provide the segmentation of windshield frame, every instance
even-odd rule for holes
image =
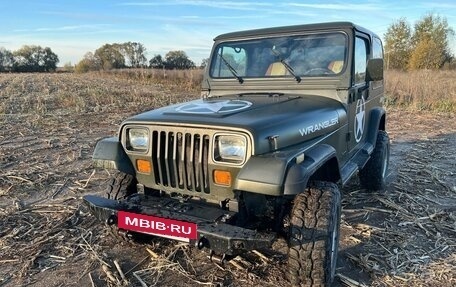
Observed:
[[[349,65],[348,61],[349,57],[349,45],[350,37],[344,30],[330,30],[329,31],[307,32],[300,32],[265,35],[235,39],[219,40],[216,42],[212,51],[211,60],[209,64],[207,73],[210,78],[216,80],[229,80],[236,79],[231,72],[221,75],[221,64],[219,59],[220,49],[225,47],[233,49],[239,43],[241,48],[245,50],[246,55],[254,55],[253,51],[248,51],[244,48],[248,46],[251,50],[263,48],[263,53],[267,47],[265,43],[284,40],[288,41],[309,40],[321,40],[319,41],[329,40],[331,36],[334,37],[342,36],[343,38],[336,41],[343,41],[343,48],[340,48],[341,44],[333,46],[343,50],[343,55],[336,60],[343,62],[341,67],[337,72],[321,74],[307,74],[297,71],[296,76],[304,78],[334,78],[339,76],[344,73]],[[259,69],[259,73],[253,73],[247,72],[247,69],[252,69],[250,59],[246,59],[244,63],[247,65],[244,71],[239,69],[235,63],[233,66],[238,74],[243,79],[295,79],[294,75],[288,71],[279,75],[270,75],[266,74],[268,68],[264,70],[264,66],[279,62],[281,57],[284,56],[284,60],[294,71],[296,67],[287,61],[287,57],[293,52],[289,46],[289,52],[284,55],[275,56],[275,61],[267,61],[263,63],[263,69]],[[276,45],[270,45],[271,55],[275,46]],[[279,64],[283,66],[284,70],[289,70],[283,63]],[[298,46],[298,42],[294,42],[294,47]],[[327,45],[322,48],[332,47]],[[215,69],[218,65],[218,70]],[[316,47],[309,47],[314,49]]]

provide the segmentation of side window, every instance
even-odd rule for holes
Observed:
[[[365,82],[366,69],[367,57],[367,42],[363,38],[357,37],[356,37],[355,43],[354,72],[354,85],[356,85],[361,84]]]
[[[374,38],[373,45],[373,54],[372,58],[383,58],[383,51],[382,44],[379,38]]]
[[[374,37],[373,40],[373,54],[372,58],[383,58],[383,49],[382,44],[380,39]],[[383,80],[379,80],[381,81],[374,81],[372,84],[373,89],[384,86],[383,85]]]
[[[238,76],[246,76],[246,53],[245,49],[241,48],[224,46],[218,49],[217,54],[221,55],[226,62],[233,68],[234,68]],[[217,77],[231,77],[234,75],[230,71],[228,67],[225,63],[220,56],[217,56],[215,63],[213,67],[212,74]]]

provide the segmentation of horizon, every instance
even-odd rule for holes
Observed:
[[[85,0],[74,2],[56,3],[49,1],[19,0],[0,4],[0,24],[3,28],[0,34],[0,46],[12,51],[26,45],[37,45],[51,48],[59,57],[59,67],[69,63],[74,65],[80,61],[87,52],[93,52],[104,44],[131,42],[143,43],[147,50],[146,56],[149,61],[156,54],[164,55],[171,50],[183,50],[197,66],[203,59],[208,58],[215,37],[220,34],[241,30],[324,22],[345,21],[353,22],[370,30],[379,35],[382,39],[388,27],[400,18],[406,18],[413,28],[415,22],[430,13],[446,18],[450,28],[456,29],[456,3],[446,0],[437,3],[418,1],[411,3],[407,1],[354,1],[348,4],[341,1],[326,3],[315,1],[276,2],[272,1],[222,1],[216,2],[204,0],[170,0],[164,3],[156,1],[117,1],[101,0],[94,2]],[[455,55],[456,46],[454,37],[450,41],[450,49]],[[20,11],[19,15],[8,11]]]

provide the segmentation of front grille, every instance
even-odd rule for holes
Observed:
[[[210,136],[202,130],[181,131],[165,130],[156,130],[152,132],[152,159],[154,176],[156,185],[171,188],[189,191],[209,193],[209,180],[208,161],[210,140]]]

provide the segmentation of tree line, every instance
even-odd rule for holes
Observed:
[[[384,36],[385,42],[385,54],[386,68],[391,69],[409,70],[426,69],[439,69],[445,66],[454,67],[454,56],[451,52],[450,47],[450,40],[454,35],[454,30],[448,24],[446,18],[432,14],[428,14],[416,22],[413,27],[410,24],[404,17],[392,23],[388,28]]]
[[[179,69],[191,69],[197,67],[194,63],[183,50],[170,51],[163,57],[158,54],[148,61],[146,57],[146,49],[142,43],[134,42],[126,42],[122,43],[104,44],[93,52],[86,53],[83,58],[74,67],[74,71],[81,72],[128,68],[142,68]],[[48,47],[43,48],[35,45],[26,45],[15,51],[10,51],[4,48],[0,47],[0,72],[52,72],[56,70],[59,59],[57,55]],[[70,63],[65,64],[65,70],[69,70],[73,68]],[[202,62],[202,68],[207,62],[207,58]]]
[[[418,69],[440,69],[446,65],[452,68],[456,67],[454,56],[450,49],[450,40],[454,35],[454,31],[448,24],[446,18],[432,14],[428,14],[416,22],[413,27],[404,17],[390,24],[384,36],[385,44],[385,64],[387,69],[413,70]],[[127,68],[187,69],[191,69],[196,67],[195,63],[181,50],[169,51],[164,57],[158,53],[148,61],[146,55],[146,48],[142,43],[134,42],[105,44],[94,51],[86,53],[83,58],[74,67],[75,72],[83,72]],[[51,72],[56,70],[59,58],[50,48],[32,45],[26,45],[15,51],[10,51],[0,47],[0,72]],[[208,59],[204,59],[199,67],[203,68],[207,65]],[[65,64],[66,68],[72,64]]]
[[[0,72],[51,72],[56,70],[59,59],[57,55],[48,47],[43,48],[40,46],[30,45],[25,45],[15,51],[11,51],[0,47]]]
[[[187,56],[185,52],[180,50],[176,51],[170,51],[163,57],[158,54],[148,61],[146,57],[146,49],[143,44],[135,42],[127,42],[121,43],[105,44],[93,52],[89,52],[85,54],[82,60],[75,65],[75,72],[82,72],[127,68],[145,68],[182,69],[190,69],[196,67],[195,63]]]

